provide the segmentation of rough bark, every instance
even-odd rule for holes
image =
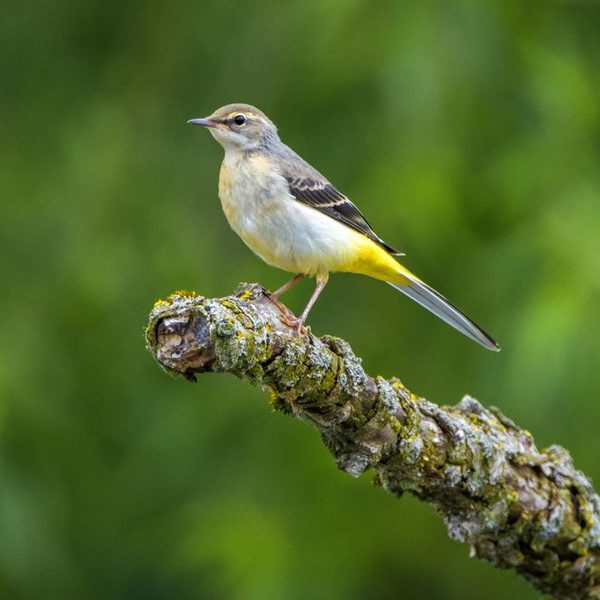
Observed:
[[[371,468],[378,484],[399,497],[405,490],[433,505],[445,521],[451,538],[470,545],[470,554],[502,568],[512,568],[540,590],[558,599],[600,598],[600,499],[587,478],[575,468],[568,452],[556,444],[538,452],[531,434],[516,425],[496,408],[485,409],[476,399],[466,396],[455,406],[439,406],[413,394],[396,378],[388,380],[367,375],[346,341],[328,336],[316,337],[309,333],[298,335],[281,321],[279,309],[270,301],[267,291],[257,285],[243,285],[234,296],[212,300],[183,291],[155,304],[146,333],[147,347],[163,369],[195,381],[195,374],[206,372],[228,372],[271,391],[271,403],[275,409],[313,423],[341,469],[355,477]]]

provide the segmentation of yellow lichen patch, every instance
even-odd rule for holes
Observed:
[[[199,295],[197,293],[193,291],[183,290],[177,290],[167,298],[170,300],[176,297],[187,298],[195,298]]]
[[[245,289],[244,291],[239,294],[238,298],[242,300],[249,300],[253,298],[253,291],[250,289]]]
[[[232,311],[236,311],[237,307],[237,306],[234,301],[225,298],[220,301],[222,305],[226,308],[231,310]]]
[[[170,302],[162,299],[160,299],[155,302],[153,307],[152,310],[153,311],[160,309],[160,308],[164,308],[170,305]]]

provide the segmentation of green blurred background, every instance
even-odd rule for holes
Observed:
[[[259,281],[274,290],[288,275],[260,263],[228,228],[216,196],[221,150],[206,132],[186,125],[187,118],[205,116],[222,104],[237,101],[255,103],[277,122],[282,138],[353,198],[385,241],[407,252],[407,264],[489,330],[504,347],[500,354],[487,353],[382,283],[351,275],[335,275],[310,318],[313,331],[346,337],[372,374],[397,375],[415,391],[439,403],[456,403],[465,392],[496,406],[535,434],[539,447],[558,442],[570,449],[579,468],[600,482],[600,408],[596,400],[600,370],[600,5],[572,2],[369,2],[365,0],[281,2],[94,2],[6,0],[0,21],[0,239],[2,338],[0,354],[0,597],[9,598],[365,599],[370,598],[534,598],[538,595],[515,575],[467,558],[468,548],[451,541],[432,508],[409,497],[398,500],[371,485],[369,475],[355,481],[340,472],[308,425],[271,413],[266,394],[228,376],[202,376],[196,386],[164,375],[144,349],[143,327],[154,300],[182,287],[213,297],[231,293],[239,281]],[[286,297],[291,308],[300,309],[313,287],[306,281]]]

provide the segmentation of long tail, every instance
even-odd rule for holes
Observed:
[[[343,270],[366,275],[384,281],[422,306],[466,336],[492,351],[499,351],[500,347],[490,336],[440,294],[426,284],[379,246],[364,237],[355,261]]]
[[[488,350],[499,351],[500,347],[489,334],[484,331],[444,297],[419,279],[399,264],[402,269],[402,277],[408,282],[404,284],[387,283],[393,287],[415,301],[466,336],[480,344]]]

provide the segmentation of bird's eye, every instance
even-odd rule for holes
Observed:
[[[243,125],[246,121],[246,117],[242,114],[238,114],[233,119],[236,125],[237,124],[239,126]]]

